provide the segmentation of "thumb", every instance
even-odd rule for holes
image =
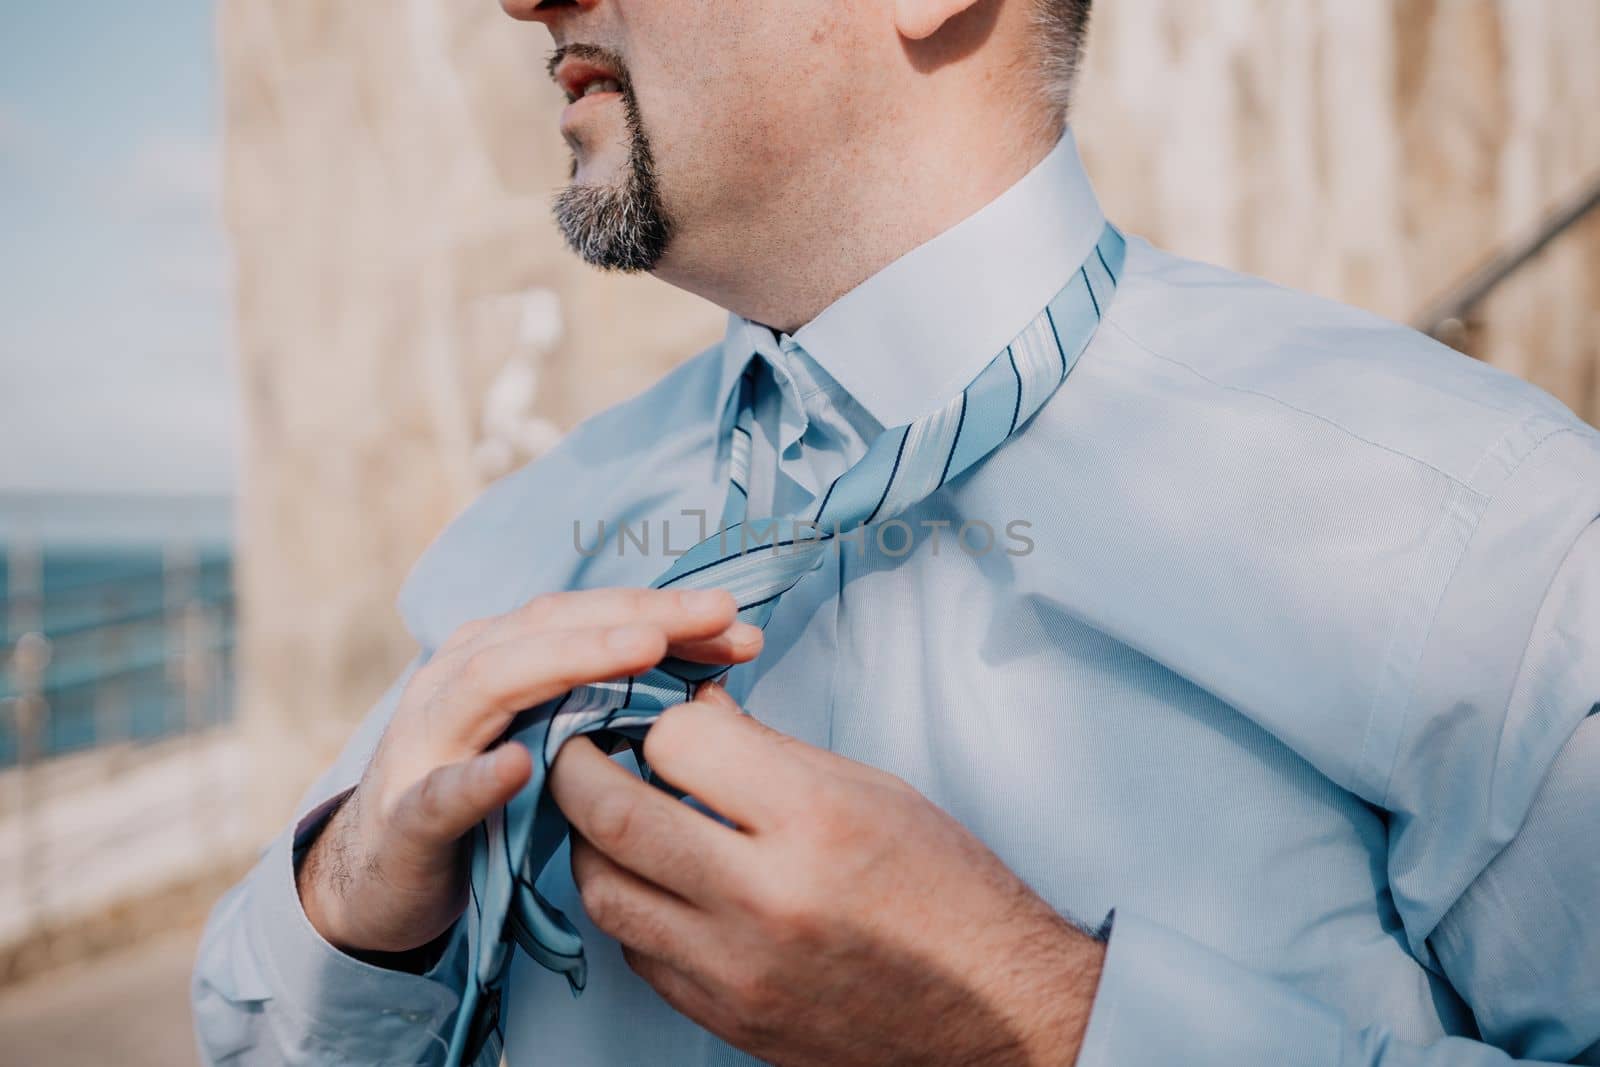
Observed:
[[[406,841],[427,851],[430,847],[452,843],[513,797],[531,777],[532,758],[525,746],[511,741],[473,758],[435,768],[403,795],[394,812],[394,830]]]

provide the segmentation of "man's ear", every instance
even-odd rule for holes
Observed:
[[[895,18],[897,30],[903,37],[913,40],[922,40],[931,36],[953,17],[973,6],[976,0],[895,0]]]

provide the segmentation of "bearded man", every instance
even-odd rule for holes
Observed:
[[[401,598],[419,653],[259,864],[215,909],[197,964],[193,998],[202,1048],[214,1063],[740,1064],[1480,1065],[1600,1057],[1600,436],[1542,392],[1374,317],[1163,253],[1106,223],[1065,126],[1090,0],[503,0],[508,13],[549,27],[574,171],[556,214],[574,250],[599,268],[649,272],[729,310],[724,339],[484,494],[421,559]],[[590,551],[571,531],[598,522],[669,532],[652,550]]]

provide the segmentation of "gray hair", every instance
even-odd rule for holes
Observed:
[[[1034,20],[1037,31],[1047,97],[1051,105],[1064,117],[1069,111],[1074,84],[1079,67],[1093,0],[1035,0]]]

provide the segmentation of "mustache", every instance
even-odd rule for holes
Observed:
[[[631,94],[631,80],[626,63],[620,55],[602,47],[583,43],[577,43],[555,47],[547,61],[547,73],[553,81],[556,76],[556,71],[562,61],[569,56],[608,68],[616,74],[618,83],[625,95]]]

